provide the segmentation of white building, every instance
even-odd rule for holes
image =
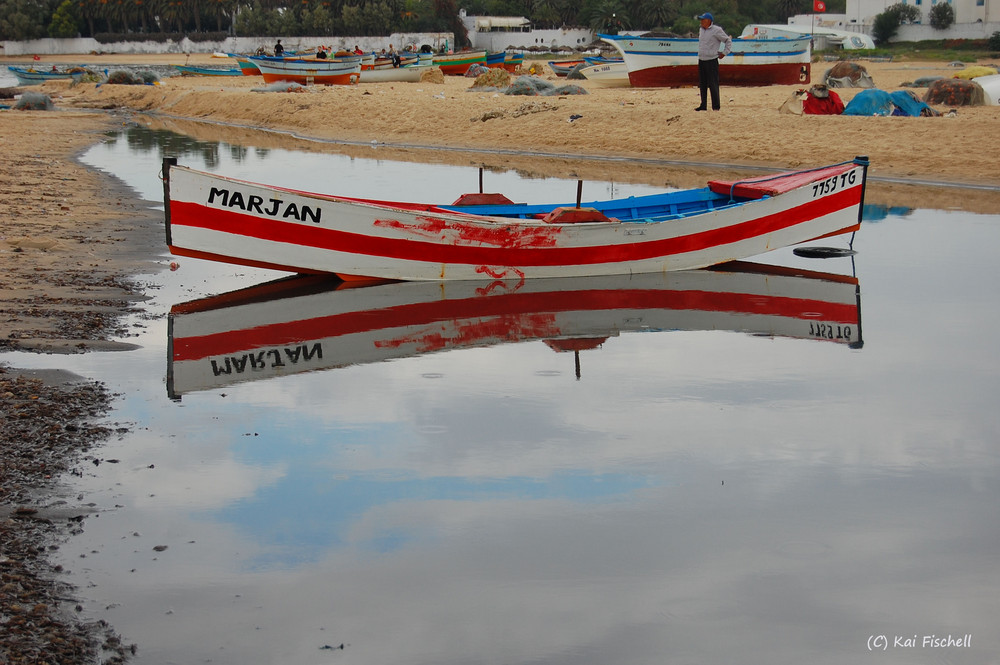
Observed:
[[[529,19],[522,17],[469,16],[463,8],[459,15],[468,32],[468,36],[473,48],[496,52],[511,48],[527,50],[532,47],[548,50],[563,48],[571,48],[586,47],[596,39],[594,33],[587,28],[567,28],[544,30],[534,29]]]
[[[901,26],[893,41],[916,41],[942,39],[981,39],[990,37],[994,32],[1000,31],[1000,0],[847,0],[845,14],[836,16],[816,14],[817,19],[843,21],[840,29],[857,30],[870,34],[872,25],[876,16],[898,2],[918,8],[922,14],[918,23]],[[937,30],[930,25],[930,11],[934,5],[945,2],[951,5],[955,16],[955,23],[947,30]],[[788,20],[801,24],[810,20],[810,15],[800,15]]]
[[[849,22],[870,25],[876,16],[900,1],[904,4],[914,6],[921,11],[922,17],[920,24],[930,24],[929,16],[931,8],[940,2],[950,4],[955,13],[955,24],[981,24],[994,23],[1000,21],[1000,0],[847,0],[846,9],[846,15]]]

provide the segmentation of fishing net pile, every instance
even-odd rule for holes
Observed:
[[[496,89],[509,87],[511,83],[511,74],[504,69],[498,68],[489,68],[484,72],[477,76],[473,84],[470,89],[476,89],[491,88]]]
[[[490,70],[484,65],[476,63],[469,67],[464,76],[468,78],[477,78],[483,74],[488,72]]]
[[[109,74],[106,82],[110,84],[129,85],[137,85],[154,84],[159,80],[156,74],[148,70],[145,70],[134,73],[124,70],[116,70]]]
[[[420,82],[425,83],[430,83],[443,84],[445,79],[443,73],[439,67],[429,67],[427,70],[422,72],[420,78]]]
[[[41,93],[33,92],[24,92],[13,107],[18,110],[53,110],[54,106],[49,96]]]
[[[826,85],[832,88],[846,88],[850,87],[863,88],[874,88],[874,83],[864,66],[856,63],[845,61],[841,61],[836,64],[825,73],[822,82]]]
[[[954,78],[950,79],[943,79],[933,82],[928,88],[923,98],[926,103],[941,104],[949,106],[973,106],[986,104],[985,92],[981,86],[974,81]]]
[[[573,84],[569,84],[557,87],[551,83],[535,76],[521,76],[516,79],[504,93],[508,95],[547,96],[554,96],[584,94],[589,94],[585,89],[578,85]]]

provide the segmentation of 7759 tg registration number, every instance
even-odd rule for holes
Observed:
[[[818,182],[813,185],[813,197],[822,196],[832,193],[840,189],[854,185],[857,181],[857,170],[855,169],[837,176],[834,176]]]

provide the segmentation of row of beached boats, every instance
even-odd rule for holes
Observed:
[[[614,35],[600,34],[599,38],[614,47],[619,54],[618,58],[586,58],[578,60],[550,61],[549,66],[557,76],[566,76],[576,68],[587,79],[604,86],[663,87],[679,87],[698,85],[698,40],[693,38]],[[811,71],[811,44],[808,36],[768,38],[749,36],[733,39],[731,53],[720,61],[720,84],[730,86],[800,85],[809,83]]]
[[[298,54],[282,56],[224,54],[236,62],[237,68],[174,66],[182,75],[197,76],[262,76],[266,83],[291,82],[307,85],[340,85],[361,82],[415,82],[420,80],[424,72],[436,66],[446,75],[464,75],[472,66],[479,65],[489,68],[501,68],[514,72],[523,62],[523,54],[510,52],[491,53],[481,50],[444,54],[409,52],[405,51],[394,55],[384,54],[347,52]]]
[[[524,54],[507,51],[491,53],[486,50],[471,50],[445,54],[404,52],[395,55],[347,52],[295,54],[282,56],[223,54],[236,62],[236,67],[201,67],[174,65],[182,75],[214,76],[261,75],[267,83],[292,82],[308,85],[335,85],[375,81],[419,81],[424,71],[436,66],[446,75],[465,75],[471,67],[502,68],[514,73],[524,64]],[[578,60],[549,61],[549,66],[557,76],[566,76],[576,68],[587,79],[604,86],[665,87],[693,86],[698,84],[697,39],[686,38],[600,34],[600,38],[615,48],[620,58],[589,57]],[[809,37],[785,37],[767,38],[751,36],[733,39],[731,53],[719,63],[720,84],[730,86],[801,85],[810,82],[811,47]],[[85,71],[81,68],[59,71],[39,71],[11,66],[10,70],[17,76],[21,85],[30,85],[54,79],[78,77]]]

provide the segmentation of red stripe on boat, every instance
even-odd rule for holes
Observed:
[[[858,204],[861,194],[861,187],[853,187],[781,212],[725,227],[662,240],[592,247],[546,247],[546,234],[559,233],[559,227],[524,227],[517,223],[501,225],[487,237],[482,226],[429,217],[417,232],[425,235],[432,226],[435,230],[470,234],[463,242],[492,243],[496,246],[468,245],[442,245],[413,238],[385,238],[312,227],[256,217],[188,202],[171,201],[171,226],[187,226],[254,238],[267,241],[340,252],[430,263],[481,265],[535,266],[581,265],[647,260],[727,245],[797,225],[803,221],[839,211]],[[405,228],[398,220],[384,219],[380,223]],[[530,245],[517,247],[518,240]]]

